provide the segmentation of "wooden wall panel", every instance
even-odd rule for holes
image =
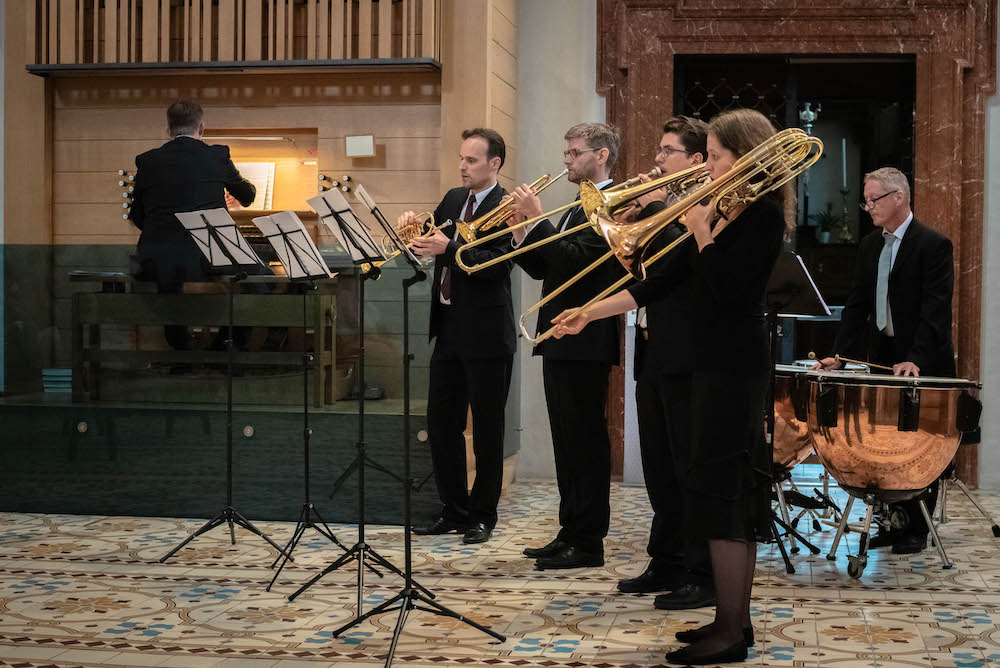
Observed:
[[[222,61],[236,60],[236,0],[219,0],[218,7],[218,53],[217,60]]]
[[[347,172],[364,185],[392,219],[406,209],[433,209],[440,197],[439,147],[441,114],[440,103],[426,104],[427,99],[439,100],[439,87],[432,74],[387,74],[372,82],[370,76],[349,74],[302,77],[246,76],[235,86],[231,77],[120,77],[98,80],[56,79],[52,97],[53,139],[52,173],[59,188],[52,206],[52,233],[57,243],[135,244],[136,232],[121,218],[123,211],[117,169],[133,172],[135,155],[165,143],[165,106],[180,93],[201,100],[218,100],[222,104],[206,104],[206,122],[211,132],[257,129],[314,129],[318,164],[311,169],[322,170],[336,178]],[[344,153],[344,136],[370,133],[376,137],[377,156],[365,159],[348,159]],[[306,209],[304,200],[315,192],[311,177],[295,177],[296,203],[282,202],[281,208]],[[312,88],[293,105],[284,104],[286,95],[306,80]]]
[[[76,15],[75,8],[76,0],[57,0],[51,4],[58,6],[58,63],[74,63],[76,56]]]
[[[438,54],[437,31],[434,29],[438,22],[437,15],[437,0],[421,0],[421,49],[420,56],[425,57],[437,58]]]
[[[358,15],[358,58],[372,58],[372,0],[359,0]]]
[[[362,58],[439,57],[440,0],[38,0],[37,8],[32,0],[29,28],[37,28],[42,44],[29,43],[30,62],[45,64],[191,62],[230,62],[236,60],[278,60]],[[514,26],[510,18],[511,0],[505,0],[493,10],[507,26],[499,28],[495,39],[507,47]],[[87,30],[87,15],[93,15],[91,30]]]
[[[378,51],[377,56],[380,58],[388,58],[392,56],[393,34],[393,2],[390,0],[380,0],[378,4]]]
[[[345,7],[343,3],[338,2],[334,2],[332,6],[331,15],[331,26],[330,59],[337,59],[348,57],[345,48]]]

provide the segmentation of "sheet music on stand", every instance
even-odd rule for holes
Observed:
[[[198,211],[175,213],[175,216],[192,237],[196,244],[213,267],[267,266],[259,257],[242,234],[226,208],[218,208]]]
[[[421,266],[420,260],[409,248],[399,235],[395,228],[385,217],[380,210],[377,205],[362,185],[359,184],[354,191],[357,197],[362,200],[369,209],[373,216],[383,229],[383,231],[392,241],[397,250],[401,253],[415,269]]]
[[[304,225],[293,211],[286,211],[264,216],[253,218],[254,224],[258,227],[268,242],[274,249],[289,278],[293,280],[311,278],[331,278],[335,275],[326,264],[319,250],[313,242]]]
[[[320,216],[322,221],[336,236],[341,244],[350,254],[352,260],[355,264],[372,263],[389,260],[383,249],[372,237],[369,229],[356,215],[350,205],[339,190],[331,189],[306,201]]]
[[[800,256],[790,251],[783,251],[779,256],[767,286],[766,299],[768,309],[777,308],[779,317],[822,316],[830,316],[831,312]]]

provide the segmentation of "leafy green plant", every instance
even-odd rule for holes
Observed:
[[[833,213],[833,206],[831,202],[827,202],[826,209],[816,214],[810,215],[808,218],[814,222],[821,232],[831,232],[841,224],[844,216],[840,213]]]

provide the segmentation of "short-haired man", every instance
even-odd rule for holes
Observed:
[[[429,336],[435,343],[430,363],[427,417],[434,472],[442,509],[430,525],[413,528],[420,535],[440,534],[458,530],[467,544],[488,541],[497,521],[497,507],[502,487],[504,412],[509,388],[515,344],[514,321],[510,280],[511,262],[503,262],[470,276],[456,265],[456,253],[464,241],[453,223],[429,236],[415,239],[411,246],[419,255],[436,257],[432,288]],[[497,183],[498,172],[504,163],[506,151],[503,138],[492,129],[477,128],[463,131],[459,167],[462,185],[447,192],[434,212],[434,222],[471,221],[495,208],[507,192]],[[510,250],[505,238],[470,250],[464,259],[476,265]],[[471,407],[476,473],[471,494],[467,486],[466,449],[464,431]],[[399,225],[410,222],[415,214],[409,211],[400,216]]]
[[[955,376],[954,354],[951,337],[953,283],[953,246],[949,239],[914,219],[910,206],[910,188],[906,176],[896,168],[883,167],[865,175],[863,210],[869,213],[876,228],[861,241],[854,275],[834,346],[834,352],[845,356],[862,357],[876,363],[892,367],[895,375]],[[915,499],[897,505],[906,513],[908,527],[875,536],[870,543],[873,548],[892,544],[894,554],[916,553],[925,547],[929,530]],[[816,364],[814,368],[837,369],[842,365],[833,357],[829,357]],[[927,503],[932,513],[936,499],[937,481],[929,489]],[[866,354],[861,345],[867,337],[871,342]]]
[[[227,145],[207,145],[201,140],[205,129],[203,108],[196,102],[180,98],[167,108],[167,133],[172,139],[162,146],[137,156],[135,183],[130,219],[141,232],[137,246],[138,278],[155,281],[159,293],[179,293],[183,291],[183,283],[203,281],[207,279],[207,269],[201,253],[174,213],[226,207],[230,196],[244,206],[251,205],[255,196],[255,186],[241,176],[233,163]],[[189,349],[187,326],[169,325],[164,328],[168,344],[175,350]]]
[[[618,320],[608,319],[579,336],[561,340],[549,339],[537,345],[532,353],[543,357],[543,380],[550,425],[560,499],[559,518],[561,528],[556,538],[543,547],[523,550],[527,556],[536,558],[537,569],[571,568],[603,565],[603,540],[609,528],[610,444],[605,413],[610,367],[619,363]],[[515,261],[533,278],[542,280],[543,298],[608,251],[607,243],[589,226],[583,230],[518,256]],[[602,189],[611,184],[610,171],[619,154],[620,142],[617,130],[603,123],[580,123],[565,133],[566,149],[563,153],[568,180],[576,185],[587,179]],[[582,303],[614,281],[623,271],[613,258],[544,306],[538,314],[538,330],[549,329],[551,319],[570,305]],[[566,212],[556,225],[544,219],[527,231],[522,228],[514,231],[515,243],[533,243],[585,222],[587,217],[579,205]],[[541,202],[525,184],[512,192],[518,214],[509,223],[513,224],[542,214]]]

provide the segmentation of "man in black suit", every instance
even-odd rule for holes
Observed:
[[[137,156],[134,194],[129,218],[141,232],[137,247],[139,270],[135,278],[156,282],[158,293],[182,293],[184,282],[205,281],[208,275],[203,255],[174,213],[226,207],[231,197],[246,207],[254,201],[255,187],[241,176],[230,158],[229,147],[221,145],[207,145],[201,139],[204,133],[203,108],[194,101],[181,99],[171,104],[167,111],[167,132],[172,139],[162,146]],[[169,325],[164,328],[168,344],[176,351],[190,348],[187,326]]]
[[[429,236],[415,239],[411,247],[422,256],[436,256],[431,296],[430,337],[435,343],[430,363],[427,417],[433,464],[442,511],[430,525],[413,528],[419,535],[440,534],[455,530],[463,534],[464,543],[482,543],[489,539],[497,521],[497,506],[502,488],[504,413],[510,382],[515,345],[514,322],[510,280],[511,262],[507,261],[470,275],[456,265],[455,255],[464,242],[453,223]],[[434,221],[472,221],[498,206],[506,192],[497,182],[497,175],[505,160],[505,142],[494,130],[478,128],[463,132],[459,158],[462,186],[448,191],[434,212]],[[469,264],[479,264],[509,251],[509,242],[502,238],[462,255]],[[466,448],[464,434],[469,408],[472,412],[473,444],[476,461],[476,477],[470,493],[467,486]],[[410,222],[414,214],[408,211],[400,217],[399,224]]]
[[[894,375],[915,376],[955,376],[955,364],[951,336],[953,283],[953,247],[949,239],[914,219],[910,207],[910,189],[906,176],[896,169],[885,167],[865,175],[863,210],[869,213],[877,229],[861,240],[855,273],[834,346],[834,352],[849,356],[865,355],[862,344],[868,339],[867,360],[893,368]],[[906,513],[908,525],[905,529],[875,536],[871,543],[872,548],[892,545],[894,554],[916,553],[926,546],[928,528],[915,499],[897,505]],[[842,365],[832,356],[816,364],[813,368],[836,369]],[[932,513],[936,499],[937,481],[928,490],[927,504]]]
[[[610,446],[605,408],[611,366],[619,363],[618,319],[607,319],[578,337],[540,342],[532,353],[543,357],[543,381],[549,419],[560,499],[559,519],[561,527],[557,536],[544,547],[524,549],[524,555],[536,558],[536,569],[555,569],[604,565],[603,540],[609,528]],[[589,227],[517,257],[515,261],[533,278],[541,280],[543,298],[610,250],[606,241]],[[619,132],[604,123],[583,123],[569,128],[564,137],[568,145],[563,154],[569,182],[578,184],[587,179],[602,189],[611,184],[609,173],[620,151]],[[538,333],[550,328],[550,319],[572,304],[583,303],[613,282],[624,271],[613,257],[540,309],[537,324]],[[581,206],[569,209],[554,226],[548,219],[514,231],[514,245],[533,243],[586,222],[586,216]],[[518,213],[510,221],[511,225],[542,215],[541,201],[526,184],[512,192]]]

